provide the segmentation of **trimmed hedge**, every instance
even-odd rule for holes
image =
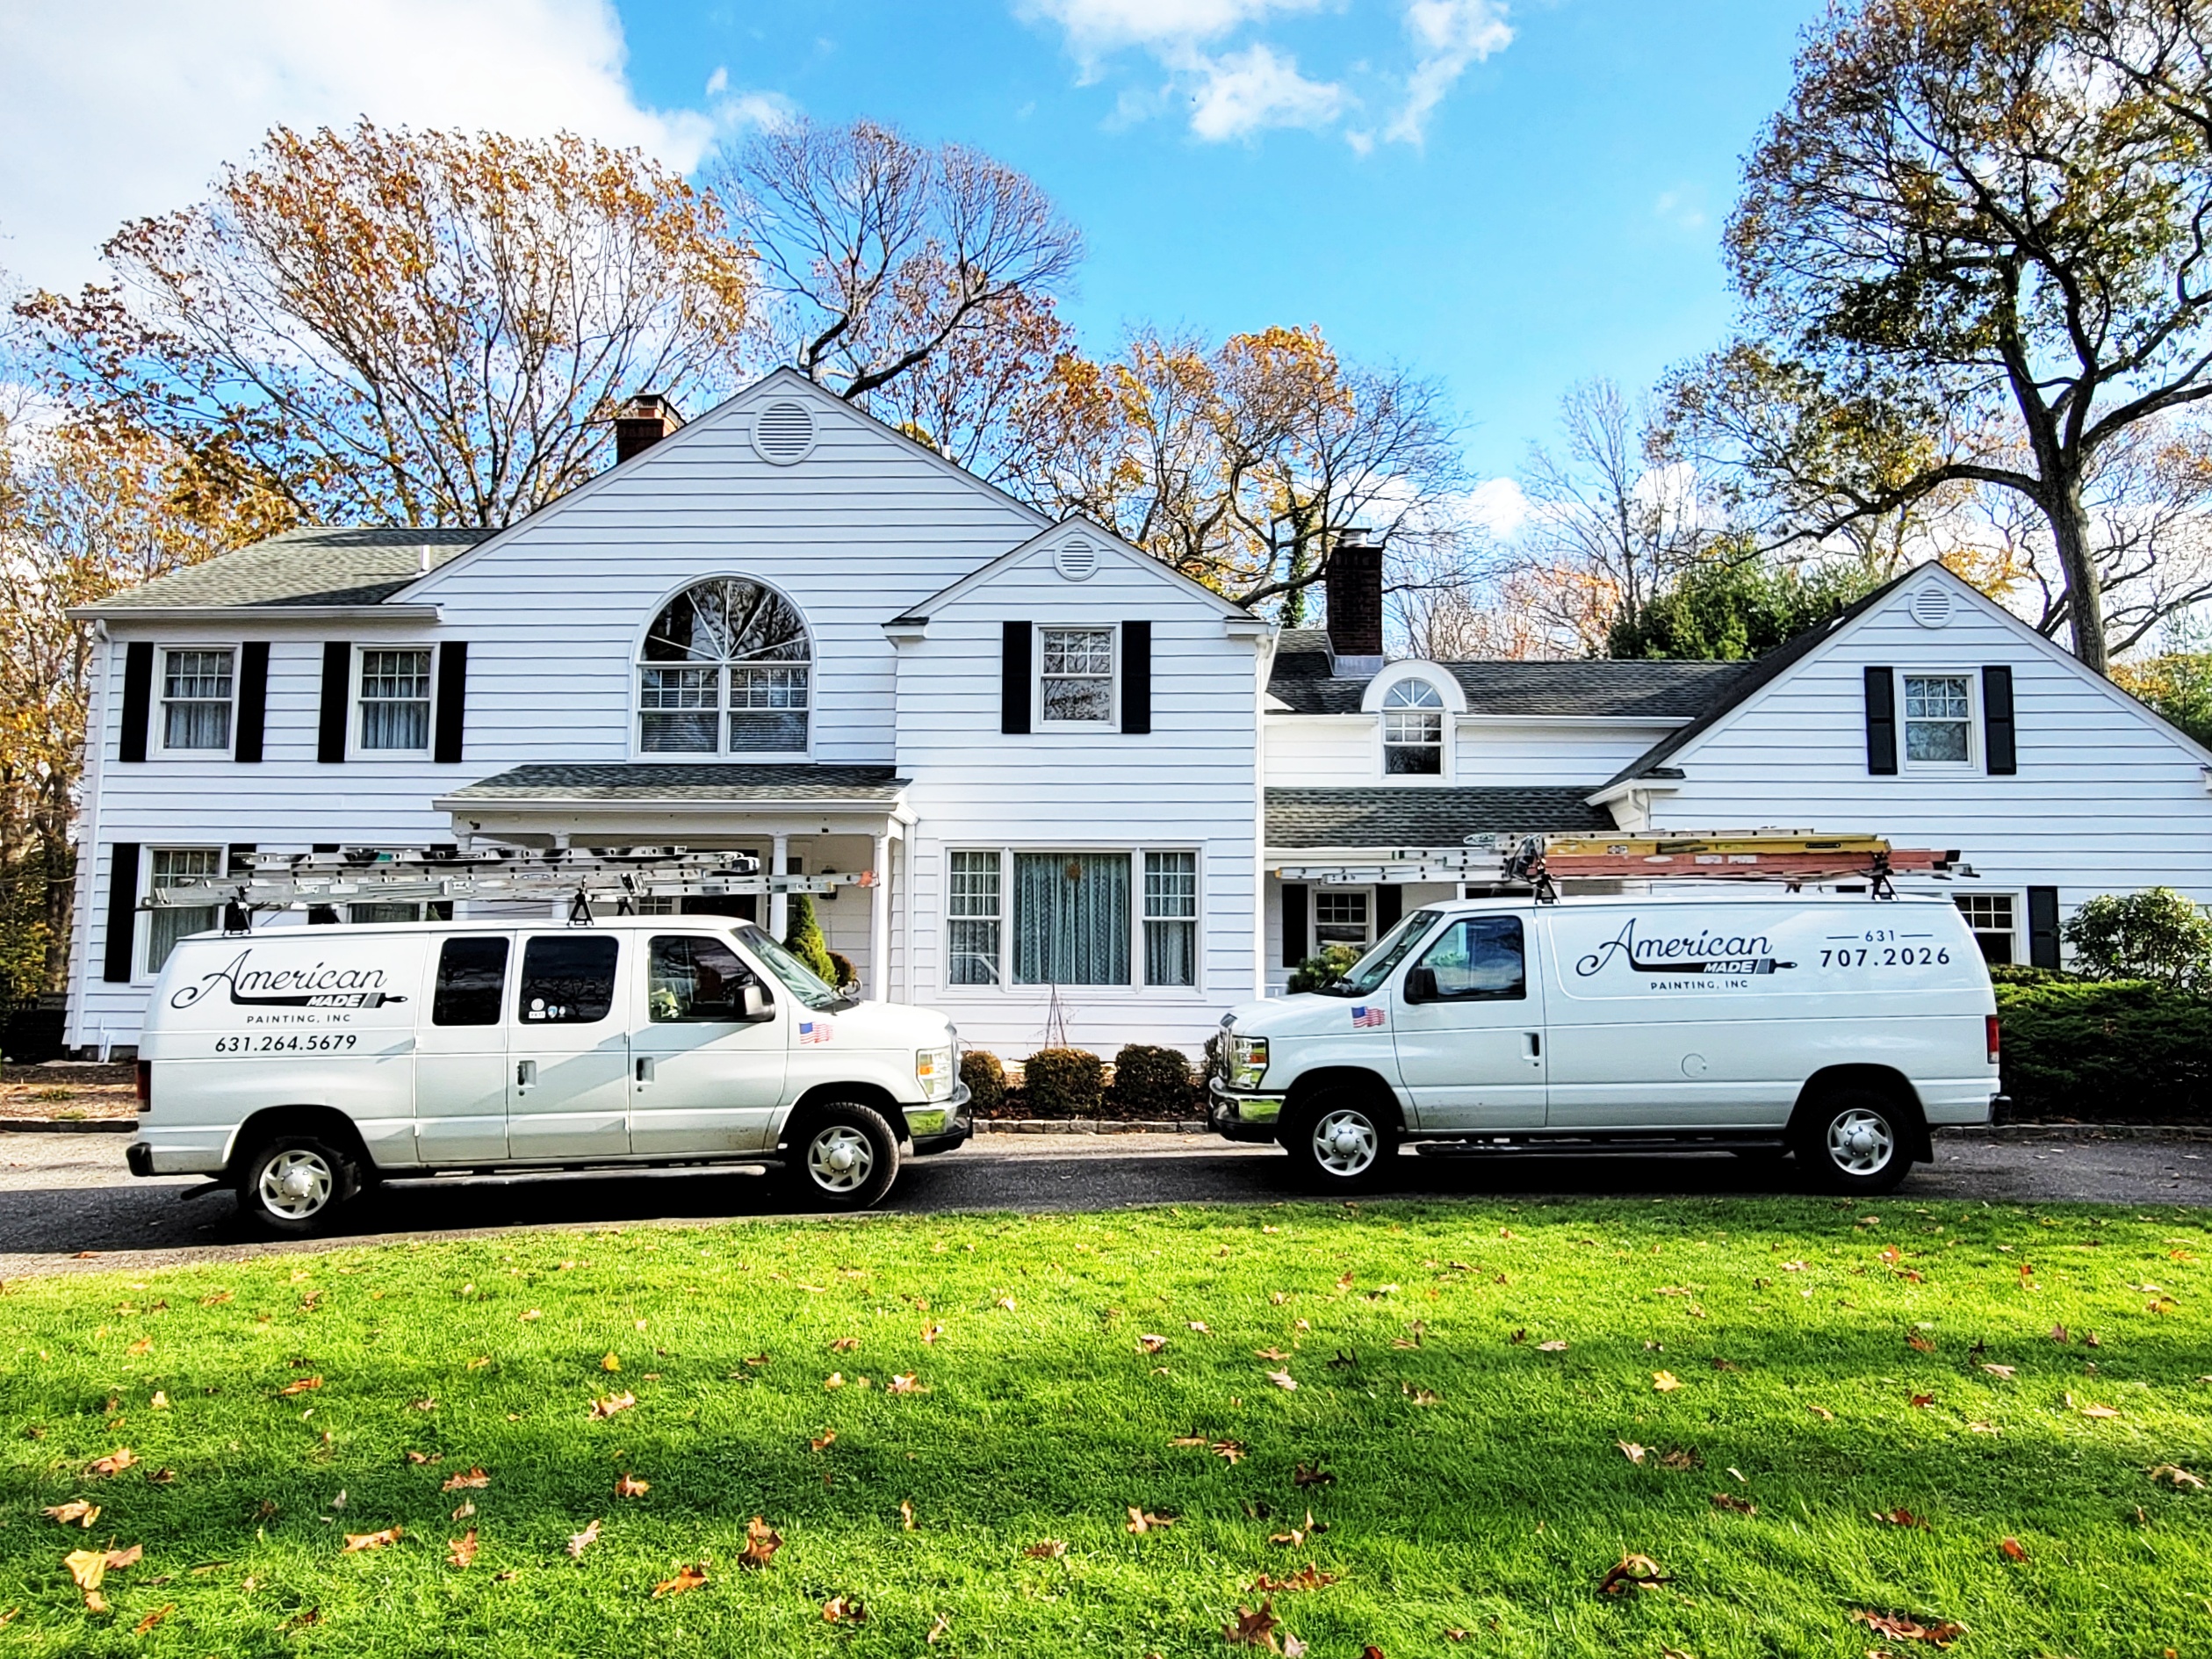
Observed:
[[[1093,1118],[1099,1116],[1103,1089],[1103,1064],[1097,1055],[1080,1049],[1062,1048],[1039,1049],[1024,1063],[1025,1090],[1032,1116],[1050,1119]]]
[[[962,1052],[960,1067],[960,1079],[970,1089],[970,1106],[973,1114],[988,1117],[996,1114],[1003,1103],[1007,1092],[1004,1068],[998,1057],[990,1050],[969,1049]]]
[[[1115,1117],[1134,1120],[1174,1120],[1200,1115],[1198,1090],[1193,1083],[1190,1064],[1180,1050],[1164,1047],[1135,1044],[1121,1047],[1114,1059],[1115,1078],[1107,1100]]]
[[[2008,974],[1994,986],[2001,1021],[2003,1087],[2012,1101],[2005,1121],[2054,1120],[2184,1123],[2212,1122],[2212,1000],[2141,981],[2084,982],[2051,975],[2022,984]]]

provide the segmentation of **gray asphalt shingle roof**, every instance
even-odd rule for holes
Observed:
[[[1614,828],[1610,814],[1585,802],[1593,786],[1547,787],[1494,786],[1429,787],[1409,786],[1270,787],[1265,791],[1265,844],[1269,848],[1444,848],[1459,846],[1470,835],[1539,833]]]
[[[894,804],[907,783],[890,766],[819,766],[809,764],[638,763],[525,765],[479,781],[443,798],[479,803],[589,800],[616,802],[668,800],[741,803],[747,801],[862,801]]]
[[[1579,660],[1566,661],[1470,661],[1443,664],[1465,690],[1469,713],[1501,716],[1692,719],[1725,697],[1752,666],[1748,663],[1626,660]],[[1356,714],[1370,682],[1362,678],[1329,678],[1325,635],[1316,631],[1285,630],[1279,642],[1269,691],[1296,714]]]
[[[154,609],[265,606],[275,607],[378,604],[421,577],[424,547],[433,571],[496,532],[486,529],[353,528],[299,528],[166,575],[88,610],[94,613]]]

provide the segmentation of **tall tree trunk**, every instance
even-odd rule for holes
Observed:
[[[39,829],[45,886],[44,920],[46,924],[43,990],[58,992],[67,989],[76,871],[76,851],[69,840],[72,814],[66,781],[58,775],[47,783],[40,801]]]
[[[2091,542],[2091,525],[2082,501],[2079,480],[2069,478],[2054,487],[2045,508],[2065,582],[2073,655],[2100,675],[2108,673],[2108,654],[2098,573]]]

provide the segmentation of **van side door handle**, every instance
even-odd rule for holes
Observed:
[[[653,1083],[655,1075],[655,1062],[653,1057],[641,1056],[637,1057],[635,1064],[635,1079],[638,1085],[645,1086]]]
[[[537,1079],[537,1068],[536,1060],[524,1059],[517,1062],[515,1080],[518,1090],[526,1090],[535,1086]]]
[[[1524,1034],[1526,1043],[1526,1057],[1534,1064],[1540,1064],[1542,1057],[1541,1045],[1541,1033],[1529,1032]]]

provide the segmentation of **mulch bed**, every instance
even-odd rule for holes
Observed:
[[[123,1064],[49,1064],[32,1066],[0,1065],[0,1117],[14,1119],[104,1119],[136,1117],[138,1110],[133,1065]]]

